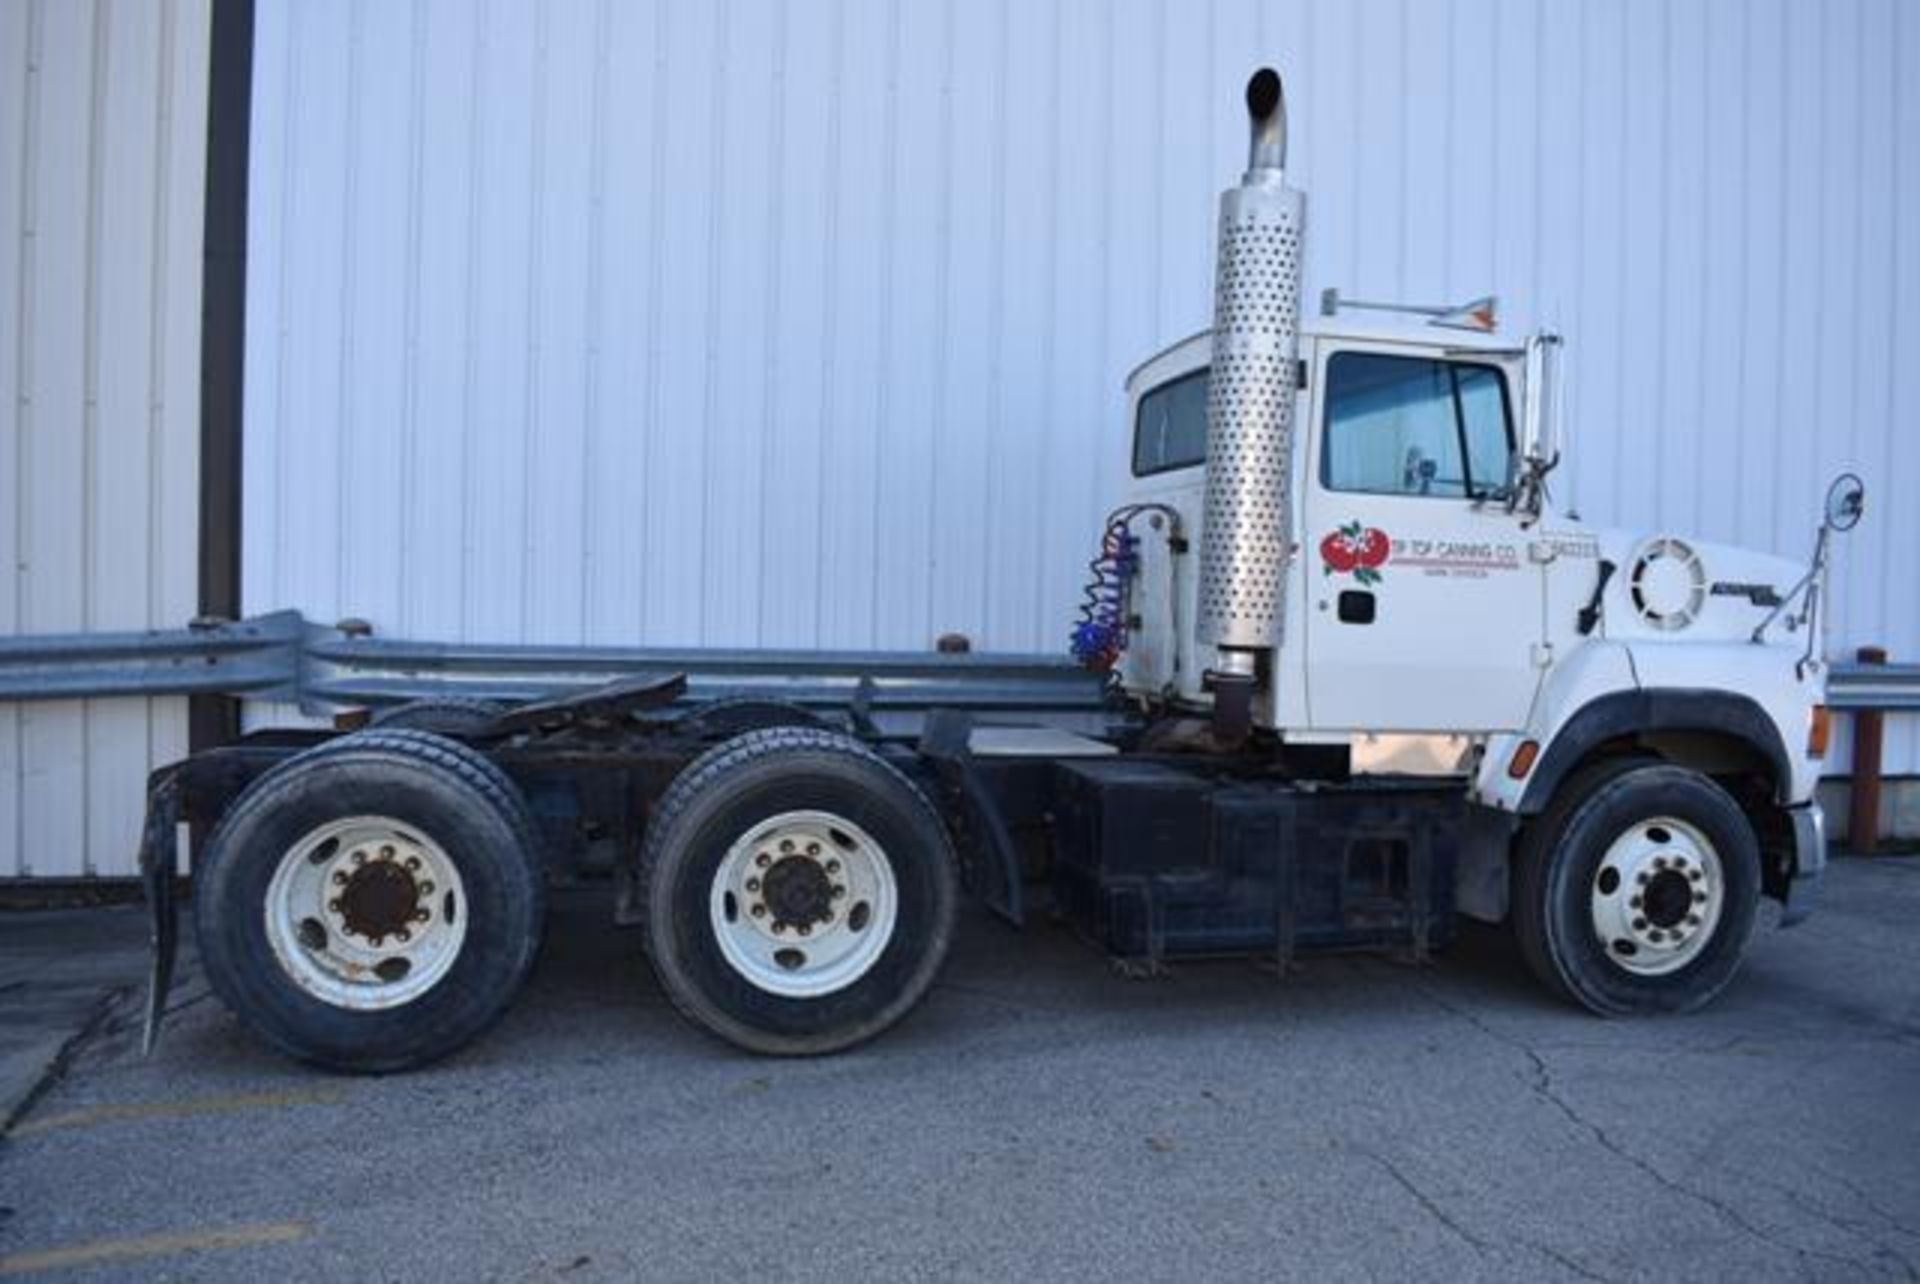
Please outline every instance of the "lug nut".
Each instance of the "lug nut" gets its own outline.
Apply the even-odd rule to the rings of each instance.
[[[841,863],[837,860],[829,860],[826,864],[826,871],[830,874],[838,873],[841,868]]]
[[[806,847],[806,855],[818,857],[821,851],[821,845],[817,842],[809,842]]]
[[[1700,926],[1702,922],[1701,916],[1694,914],[1689,914],[1686,921],[1689,926],[1696,927]]]
[[[763,852],[757,855],[755,862],[757,867],[761,868],[765,868],[769,866],[771,862],[771,857],[769,853]]]
[[[430,881],[422,881],[419,886],[419,894],[424,895],[431,895],[435,889],[434,883]]]
[[[797,930],[800,936],[809,936],[811,932],[811,925],[803,923],[798,926]]]
[[[1707,894],[1703,891],[1695,891],[1693,899],[1696,904],[1704,904],[1707,900]]]
[[[756,878],[749,878],[745,884],[745,889],[750,893],[754,893],[760,891],[760,880]]]
[[[379,850],[379,857],[383,860],[392,860],[397,852],[392,845],[382,845]]]
[[[846,889],[844,885],[834,884],[831,889],[831,898],[838,899],[845,897]]]
[[[1656,871],[1664,870],[1667,866],[1667,860],[1663,857],[1655,857],[1652,863],[1653,867]]]
[[[332,882],[336,885],[344,886],[348,881],[347,875],[343,872],[337,871],[332,876]]]
[[[351,854],[352,863],[356,865],[362,865],[366,863],[367,857],[366,852],[362,850],[357,850]]]
[[[409,856],[404,863],[407,870],[411,872],[417,872],[421,867],[421,860],[416,856]]]
[[[1658,942],[1663,941],[1663,932],[1659,929],[1653,929],[1648,934],[1649,941]]]
[[[337,898],[328,900],[328,909],[335,913],[341,912],[341,903]]]
[[[777,935],[783,934],[786,930],[786,924],[782,921],[776,920],[772,927],[773,932]]]
[[[1630,901],[1631,908],[1638,909],[1642,908],[1642,898],[1639,896],[1633,896]]]
[[[397,941],[403,944],[411,941],[411,934],[409,930],[403,927],[395,933]]]
[[[1650,880],[1650,876],[1646,872],[1641,872],[1635,877],[1638,884],[1644,886],[1648,884]]]
[[[1646,930],[1648,923],[1644,917],[1635,917],[1632,922],[1632,925],[1635,930]]]
[[[761,918],[765,916],[766,910],[763,904],[756,903],[750,906],[750,914],[756,918]]]
[[[423,908],[416,910],[412,916],[413,921],[420,923],[425,923],[429,921],[431,916],[427,909]]]
[[[1704,876],[1702,871],[1698,869],[1689,870],[1689,876],[1690,880],[1697,882],[1701,881]]]
[[[793,852],[795,848],[794,842],[789,839],[784,839],[780,841],[779,848],[783,854],[789,854]]]
[[[369,938],[371,946],[378,948],[382,946],[384,941],[384,936],[380,935],[374,935]]]

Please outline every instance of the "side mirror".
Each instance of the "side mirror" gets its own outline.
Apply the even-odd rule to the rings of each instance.
[[[1800,580],[1785,593],[1753,631],[1750,641],[1762,643],[1771,624],[1785,613],[1789,630],[1803,627],[1808,630],[1806,649],[1796,667],[1796,676],[1802,675],[1814,662],[1817,641],[1815,623],[1826,582],[1832,534],[1849,532],[1864,515],[1865,485],[1857,475],[1849,472],[1838,475],[1828,487],[1810,566]],[[1790,609],[1797,598],[1800,604],[1797,612]]]
[[[1864,482],[1854,473],[1844,473],[1834,479],[1827,492],[1824,511],[1824,525],[1836,532],[1850,531],[1859,521],[1864,512]]]
[[[1558,335],[1541,330],[1527,341],[1518,480],[1512,492],[1512,507],[1538,515],[1544,501],[1544,479],[1560,460],[1560,352],[1562,340]]]

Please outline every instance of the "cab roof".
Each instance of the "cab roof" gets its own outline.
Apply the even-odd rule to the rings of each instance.
[[[1506,334],[1451,328],[1387,317],[1350,315],[1303,317],[1298,330],[1302,339],[1329,339],[1385,343],[1493,355],[1520,356],[1525,344]],[[1169,375],[1206,365],[1210,358],[1212,329],[1204,329],[1172,343],[1143,359],[1127,374],[1123,386],[1131,393],[1143,371],[1177,356]]]

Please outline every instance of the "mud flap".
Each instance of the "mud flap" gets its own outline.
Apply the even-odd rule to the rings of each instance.
[[[1000,808],[976,769],[969,746],[973,723],[969,713],[936,709],[928,715],[918,748],[921,757],[933,765],[942,783],[960,803],[959,813],[965,823],[965,840],[961,844],[969,887],[991,910],[1016,927],[1024,925],[1024,892],[1018,856]]]
[[[152,951],[142,1042],[143,1055],[150,1055],[155,1047],[173,975],[177,951],[178,915],[175,894],[175,858],[181,807],[181,788],[177,776],[170,772],[158,774],[150,784],[146,820],[139,857],[140,869],[150,917],[150,940]]]
[[[1824,811],[1817,800],[1790,810],[1794,848],[1793,872],[1783,900],[1781,927],[1791,927],[1805,920],[1815,908],[1827,861],[1827,846]]]

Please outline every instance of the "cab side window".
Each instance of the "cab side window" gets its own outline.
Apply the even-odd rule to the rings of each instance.
[[[1407,496],[1481,499],[1504,495],[1511,482],[1513,450],[1505,379],[1498,367],[1476,363],[1351,351],[1334,353],[1327,365],[1321,485],[1331,491]]]
[[[1202,368],[1151,389],[1138,400],[1132,473],[1138,477],[1201,464],[1205,457],[1207,426],[1208,369]]]

